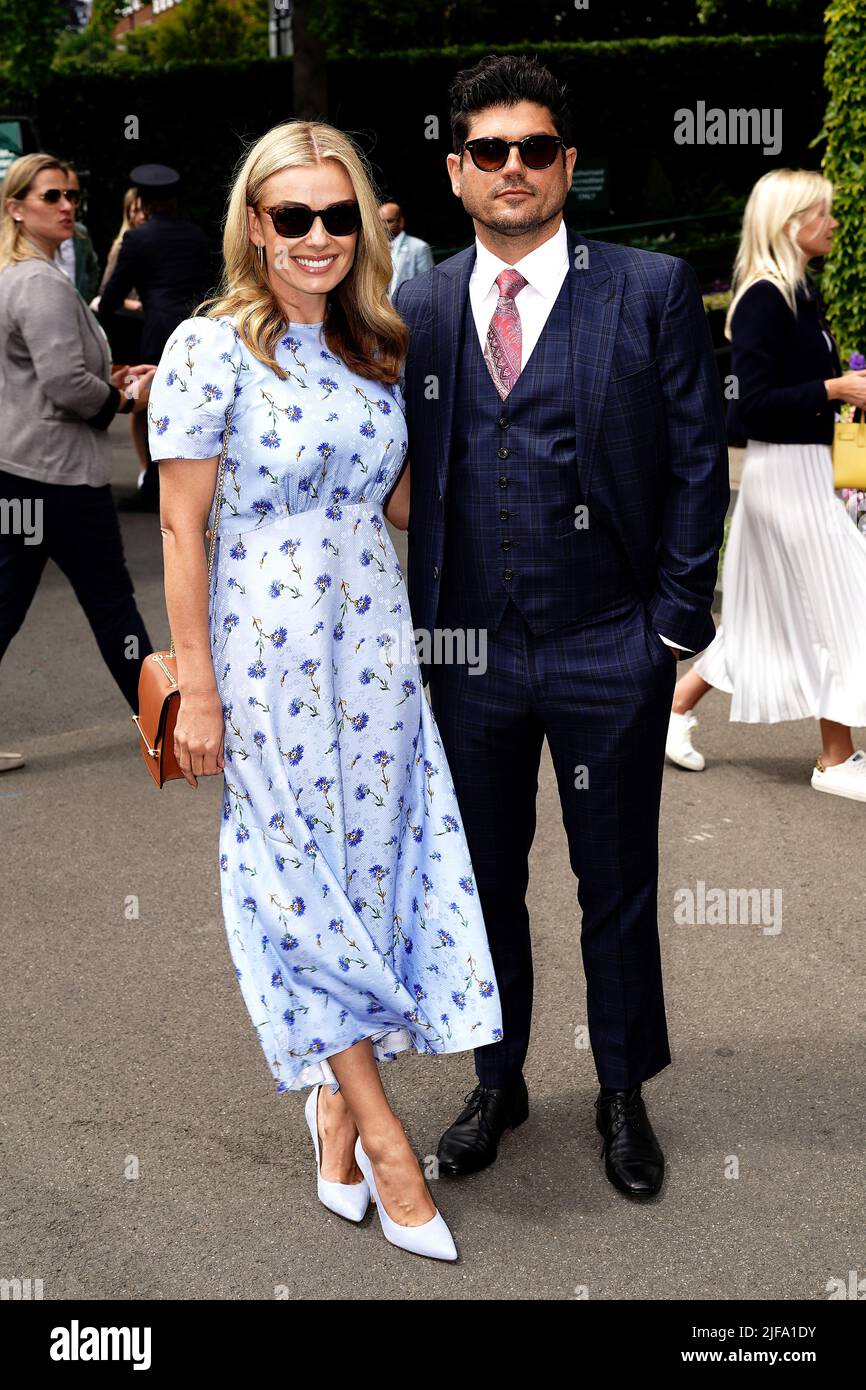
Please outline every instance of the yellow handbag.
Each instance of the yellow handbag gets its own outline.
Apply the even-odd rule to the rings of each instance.
[[[834,429],[834,436],[832,452],[834,475],[834,489],[850,488],[855,489],[866,489],[866,423],[862,420],[858,422],[836,422]]]

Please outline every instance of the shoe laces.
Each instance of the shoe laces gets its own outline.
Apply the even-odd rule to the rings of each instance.
[[[608,1108],[609,1126],[614,1134],[618,1133],[627,1122],[637,1127],[640,1120],[640,1107],[641,1095],[639,1091],[620,1093],[602,1102]]]
[[[485,1089],[482,1084],[478,1083],[464,1098],[464,1105],[472,1104],[476,1102],[480,1105],[483,1093]]]

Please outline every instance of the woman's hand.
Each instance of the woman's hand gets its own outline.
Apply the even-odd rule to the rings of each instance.
[[[132,413],[140,413],[148,404],[150,387],[158,366],[151,364],[140,364],[133,366],[119,367],[110,377],[111,383],[128,399],[132,400]]]
[[[134,369],[140,373],[134,380],[129,383],[132,393],[133,404],[131,413],[138,413],[145,408],[149,400],[150,387],[157,369],[156,365],[151,367],[143,367]]]
[[[848,371],[837,377],[829,379],[825,383],[829,400],[841,400],[861,409],[866,408],[866,369],[859,371]]]
[[[182,694],[174,736],[174,752],[185,779],[192,788],[197,788],[197,777],[215,775],[224,770],[224,741],[225,727],[222,703],[218,692],[215,688],[211,693]]]
[[[157,368],[156,364],[140,364],[131,366],[127,365],[117,367],[109,378],[111,385],[122,392],[128,387],[133,387],[133,396],[137,397],[139,391],[149,387]]]

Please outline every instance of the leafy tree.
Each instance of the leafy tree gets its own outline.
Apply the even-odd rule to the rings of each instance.
[[[58,35],[72,20],[69,6],[62,0],[0,0],[0,81],[10,98],[17,100],[28,98],[42,86],[49,74]]]
[[[151,64],[160,65],[173,61],[182,62],[232,59],[254,59],[268,56],[268,6],[259,0],[241,0],[233,7],[224,0],[185,0],[182,4],[155,24],[132,31],[123,37],[127,53]]]
[[[115,41],[112,35],[113,28],[121,17],[124,9],[124,0],[93,0],[88,23],[83,27],[74,30],[68,29],[59,35],[55,53],[54,68],[61,69],[67,65],[107,63],[114,58],[116,51]]]

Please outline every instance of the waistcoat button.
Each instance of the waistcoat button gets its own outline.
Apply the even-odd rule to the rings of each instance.
[[[504,489],[508,486],[509,482],[509,478],[503,475],[499,477],[498,482],[499,486]]]
[[[507,459],[509,456],[509,450],[503,447],[500,447],[497,452],[498,458],[503,459]]]

